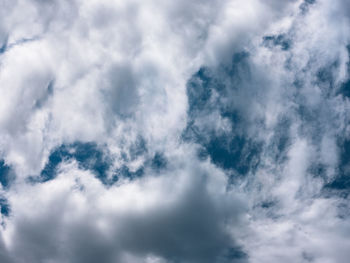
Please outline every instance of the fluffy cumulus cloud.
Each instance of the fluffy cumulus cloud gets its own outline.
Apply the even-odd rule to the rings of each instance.
[[[0,0],[0,261],[6,263],[87,263],[181,263],[270,263],[288,262],[348,263],[350,242],[350,6],[347,0],[192,0],[188,1],[134,0]]]

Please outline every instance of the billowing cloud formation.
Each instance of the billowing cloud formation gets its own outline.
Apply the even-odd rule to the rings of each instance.
[[[350,145],[349,123],[350,109],[350,6],[346,0],[266,0],[162,1],[156,0],[134,1],[105,0],[101,1],[63,0],[1,0],[0,5],[0,202],[1,209],[0,244],[0,261],[5,263],[38,262],[102,262],[189,263],[216,262],[263,263],[291,262],[344,263],[350,257],[350,215],[349,199]]]

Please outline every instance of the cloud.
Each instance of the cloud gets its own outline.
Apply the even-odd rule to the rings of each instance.
[[[344,0],[266,1],[221,0],[209,1],[120,1],[116,0],[82,1],[5,0],[0,5],[0,182],[1,229],[0,234],[0,261],[13,263],[28,262],[160,262],[164,263],[187,262],[345,262],[348,256],[349,218],[348,200],[349,110],[349,5]]]
[[[156,177],[148,177],[129,183],[113,186],[107,189],[89,172],[78,170],[74,162],[63,165],[57,179],[29,186],[26,184],[18,185],[9,198],[14,212],[7,222],[5,237],[8,242],[8,249],[16,262],[33,261],[72,262],[95,262],[99,260],[106,262],[124,261],[128,254],[138,257],[143,263],[146,257],[152,255],[169,261],[194,262],[211,262],[231,248],[239,251],[239,247],[227,229],[229,223],[236,225],[243,221],[244,202],[235,193],[226,191],[224,174],[208,163],[199,164],[184,163],[180,157],[184,169],[177,169]],[[48,196],[44,200],[41,196]]]

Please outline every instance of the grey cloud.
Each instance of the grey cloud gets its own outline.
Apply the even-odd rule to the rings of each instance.
[[[237,208],[240,204],[231,203],[232,211],[227,207],[217,207],[202,187],[203,182],[194,182],[196,186],[188,190],[174,206],[164,208],[159,211],[147,211],[148,215],[134,215],[129,218],[125,218],[128,222],[118,236],[122,240],[126,249],[138,254],[154,253],[163,257],[172,262],[212,262],[217,260],[219,255],[223,254],[229,247],[234,245],[229,235],[225,231],[225,221],[230,220],[232,216],[237,216],[240,212]]]
[[[133,71],[132,66],[126,63],[119,65],[113,65],[109,70],[107,76],[108,80],[106,84],[107,88],[105,92],[105,97],[109,104],[113,112],[122,116],[127,116],[134,112],[137,108],[138,96],[137,86],[139,85],[137,81],[137,77]]]
[[[346,88],[349,81],[349,32],[348,3],[342,0],[296,1],[259,0],[191,1],[147,1],[125,2],[112,0],[96,1],[4,1],[0,10],[0,155],[16,174],[16,179],[8,189],[1,189],[12,213],[2,217],[0,256],[3,262],[74,262],[172,263],[227,262],[345,262],[349,254],[348,163],[349,119],[350,105]],[[46,168],[61,145],[103,145],[108,159],[108,169],[101,171],[107,179],[109,172],[121,179],[106,187],[95,177],[100,160],[93,159],[93,151],[82,157],[71,146],[65,149],[61,159],[53,161],[54,169]],[[44,173],[51,179],[34,183],[27,179]]]
[[[168,262],[246,262],[245,254],[228,231],[230,224],[244,225],[243,215],[245,207],[244,203],[232,193],[220,190],[223,186],[220,181],[223,175],[219,172],[214,177],[215,169],[210,168],[212,175],[206,173],[208,168],[190,165],[189,170],[178,170],[156,178],[149,177],[135,182],[144,193],[139,197],[139,193],[132,187],[128,191],[134,191],[131,195],[123,190],[127,185],[114,187],[115,194],[104,188],[91,175],[77,171],[59,175],[57,179],[31,187],[30,191],[34,201],[23,212],[17,209],[23,205],[20,200],[28,195],[14,193],[12,203],[15,210],[8,227],[13,230],[9,250],[15,257],[15,262],[43,262],[47,261],[58,262],[95,262],[101,260],[105,262],[123,262],[125,255],[130,253],[135,256],[142,258],[152,255],[163,258]],[[111,194],[115,198],[123,198],[127,209],[104,210],[99,203]],[[148,193],[152,196],[154,189],[159,195],[150,207],[142,203],[142,195]],[[52,193],[51,197],[36,204],[37,193],[43,193],[48,191]],[[91,199],[90,193],[93,189],[98,192],[97,200]],[[54,189],[55,185],[61,182],[67,186]],[[174,180],[182,183],[176,186],[172,186]],[[110,204],[105,204],[107,207],[114,204],[112,199]],[[153,185],[161,188],[152,189]],[[133,203],[133,194],[136,198]]]
[[[3,241],[3,239],[1,235],[0,248],[0,258],[1,262],[8,263],[12,263],[14,262],[12,258],[11,257],[11,256],[7,250],[7,249]]]

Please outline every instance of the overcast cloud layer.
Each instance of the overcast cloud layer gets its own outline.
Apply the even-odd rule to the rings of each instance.
[[[350,257],[350,18],[350,2],[346,0],[184,0],[173,1],[152,0],[0,0],[0,263],[146,263],[347,263]]]

